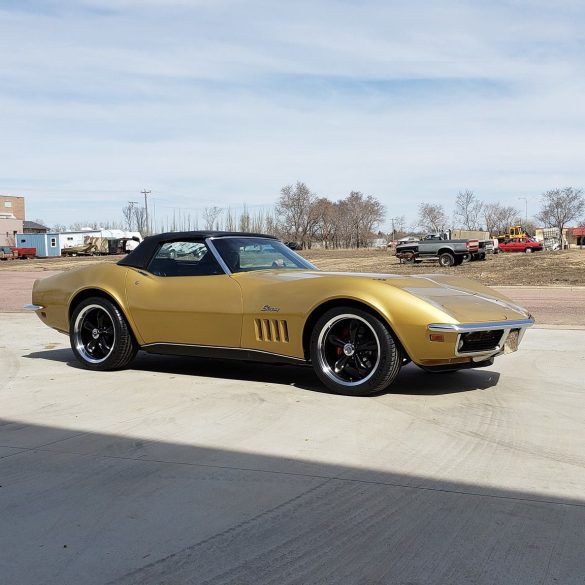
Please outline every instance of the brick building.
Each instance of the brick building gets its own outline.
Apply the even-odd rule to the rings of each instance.
[[[11,214],[14,219],[25,221],[25,201],[24,197],[8,196],[0,195],[0,215]]]
[[[23,224],[25,217],[25,201],[24,197],[20,197],[0,195],[0,245],[15,245],[14,237],[16,233],[22,232],[23,228]]]

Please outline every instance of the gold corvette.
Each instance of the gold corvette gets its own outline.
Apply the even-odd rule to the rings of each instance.
[[[103,263],[35,281],[32,308],[46,325],[69,335],[74,356],[88,369],[111,370],[126,367],[140,349],[151,353],[303,364],[311,363],[318,377],[329,389],[342,394],[366,395],[378,392],[389,386],[404,364],[411,361],[431,373],[491,365],[495,356],[516,350],[525,331],[534,321],[526,311],[498,293],[471,280],[455,276],[435,275],[403,277],[399,275],[321,272],[273,236],[217,232],[181,232],[150,236],[119,263]]]

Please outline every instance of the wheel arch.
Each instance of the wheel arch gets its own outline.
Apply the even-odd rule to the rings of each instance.
[[[452,248],[445,247],[438,250],[437,254],[439,256],[445,253],[449,253],[451,255],[455,257],[455,254]]]
[[[407,352],[391,324],[388,320],[379,310],[364,302],[349,298],[336,298],[324,302],[313,309],[307,318],[304,325],[302,335],[302,342],[304,357],[308,362],[310,359],[310,338],[315,325],[321,316],[331,309],[337,307],[350,307],[360,309],[367,312],[381,321],[387,328],[393,337],[403,355],[410,359]]]
[[[114,304],[123,315],[136,342],[140,343],[139,338],[136,333],[133,323],[119,299],[109,292],[99,288],[92,287],[90,288],[86,288],[76,292],[72,297],[69,303],[68,312],[68,317],[69,327],[71,327],[71,318],[76,307],[85,300],[92,297],[97,297],[105,299]]]

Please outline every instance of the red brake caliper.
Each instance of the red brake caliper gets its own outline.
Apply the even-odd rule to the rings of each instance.
[[[347,328],[343,330],[342,334],[343,338],[349,339],[349,328]],[[343,353],[343,348],[338,346],[336,348],[336,352],[338,356],[341,356]]]

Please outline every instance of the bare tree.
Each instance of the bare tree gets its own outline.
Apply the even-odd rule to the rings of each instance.
[[[418,214],[419,218],[418,223],[419,227],[425,232],[430,233],[443,233],[447,227],[448,221],[447,216],[442,205],[438,204],[422,203],[419,206],[419,210]]]
[[[146,211],[144,207],[138,206],[132,203],[122,208],[123,226],[129,231],[137,231],[143,234],[146,233]],[[107,229],[109,229],[120,226],[119,222],[109,222]],[[175,220],[173,218],[173,226],[172,231],[176,230]]]
[[[535,223],[531,218],[528,218],[528,220],[524,219],[519,220],[517,223],[522,225],[522,226],[524,230],[528,235],[533,236],[535,235],[536,228],[538,227]]]
[[[507,233],[510,226],[518,223],[518,220],[520,213],[518,209],[512,206],[504,206],[499,203],[486,203],[483,208],[483,215],[486,231],[489,231],[491,235],[495,236],[499,234],[503,234]]]
[[[281,190],[281,194],[277,206],[277,214],[280,220],[280,225],[283,232],[291,241],[299,242],[304,248],[311,247],[312,237],[317,225],[318,221],[315,207],[316,197],[305,183],[298,181],[295,185],[290,185],[284,186]]]
[[[251,232],[251,218],[248,210],[246,205],[244,205],[242,213],[239,218],[238,226],[240,232]]]
[[[356,191],[352,191],[345,201],[348,209],[353,235],[353,241],[357,248],[369,245],[368,241],[372,238],[379,223],[384,219],[385,213],[384,206],[377,199],[372,196],[365,196],[360,192]]]
[[[124,222],[126,226],[127,230],[132,231],[135,224],[135,220],[134,205],[130,204],[124,207],[123,207],[122,211]]]
[[[234,213],[229,207],[228,207],[224,216],[225,220],[224,224],[226,232],[227,231],[236,231],[236,217]]]
[[[264,213],[260,210],[253,216],[251,224],[251,231],[255,233],[264,233]]]
[[[536,218],[543,223],[547,227],[553,227],[558,229],[561,239],[564,229],[569,223],[578,219],[585,211],[585,200],[583,194],[583,190],[571,187],[567,187],[562,189],[554,189],[548,191],[542,195],[542,207]]]
[[[218,219],[221,214],[223,210],[215,205],[211,207],[206,207],[204,210],[203,215],[205,223],[205,228],[208,230],[213,230],[215,225],[216,220]]]
[[[61,233],[67,231],[67,226],[63,224],[57,224],[51,228],[51,231],[58,233]]]
[[[136,230],[137,231],[142,234],[145,234],[147,229],[146,215],[146,211],[144,207],[134,206],[134,214]]]
[[[335,205],[336,218],[335,216],[336,225],[334,235],[334,247],[340,247],[349,248],[355,245],[355,230],[351,214],[350,204],[347,198],[346,199],[338,201]]]
[[[278,223],[275,216],[273,212],[267,212],[265,218],[265,228],[267,235],[279,236]]]
[[[482,212],[484,205],[475,195],[473,191],[467,190],[459,192],[456,198],[454,214],[456,226],[468,230],[479,230],[482,226]]]
[[[323,197],[318,199],[314,204],[315,214],[317,218],[316,233],[317,237],[322,243],[326,249],[335,247],[335,236],[339,229],[338,212],[338,205]]]
[[[362,215],[362,208],[363,197],[362,192],[352,191],[346,199],[345,202],[347,210],[350,227],[351,245],[359,249],[363,234]]]

